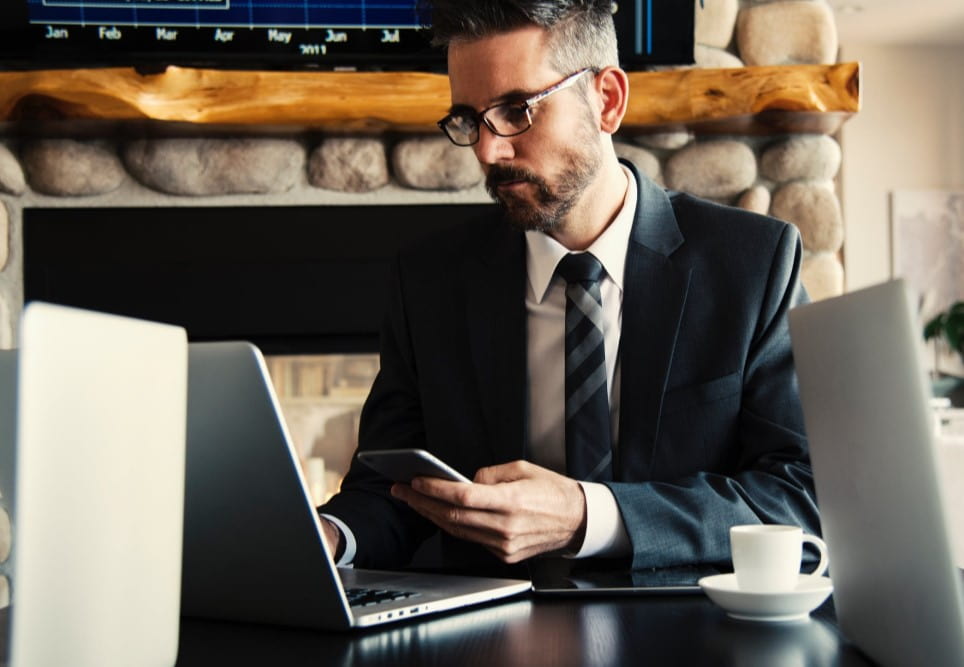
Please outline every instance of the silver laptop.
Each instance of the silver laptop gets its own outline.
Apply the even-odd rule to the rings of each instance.
[[[896,280],[839,297],[796,308],[790,312],[790,327],[825,541],[828,545],[836,611],[842,633],[874,660],[884,665],[964,665],[964,609],[959,572],[955,566],[939,480],[928,385],[919,354],[922,329],[904,281]]]
[[[167,667],[175,663],[178,647],[187,391],[187,341],[184,329],[178,327],[36,302],[27,305],[21,323],[19,350],[0,352],[0,478],[4,504],[11,515],[13,554],[0,568],[11,580],[10,662],[14,667],[136,665]]]
[[[183,615],[317,628],[345,629],[401,620],[509,596],[531,589],[531,582],[521,580],[369,571],[335,566],[322,537],[321,527],[260,351],[246,342],[190,344],[188,431],[182,603]]]

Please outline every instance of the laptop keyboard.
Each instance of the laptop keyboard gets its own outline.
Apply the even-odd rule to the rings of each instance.
[[[351,607],[371,606],[377,604],[409,598],[418,597],[420,593],[412,591],[405,591],[359,588],[348,588],[345,592]]]

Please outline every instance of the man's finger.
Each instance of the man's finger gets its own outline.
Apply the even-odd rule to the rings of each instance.
[[[451,526],[456,525],[475,528],[487,531],[501,532],[500,527],[506,524],[506,517],[501,513],[475,509],[471,507],[450,503],[432,496],[426,495],[406,485],[397,485],[397,489],[393,487],[393,495],[406,502],[412,508],[438,525],[445,524]]]
[[[545,552],[547,543],[552,542],[553,548],[560,549],[566,546],[565,539],[555,534],[525,531],[520,518],[508,515],[453,506],[421,494],[404,485],[398,485],[397,492],[392,492],[444,531],[457,538],[478,543],[505,562],[512,563]]]
[[[520,480],[537,476],[545,469],[523,460],[517,460],[509,463],[485,467],[478,469],[475,475],[474,482],[482,484],[495,484]]]
[[[412,480],[411,488],[420,494],[431,497],[452,505],[490,511],[504,511],[510,499],[502,487],[483,484],[467,484],[459,482],[454,482],[431,477],[417,477]]]

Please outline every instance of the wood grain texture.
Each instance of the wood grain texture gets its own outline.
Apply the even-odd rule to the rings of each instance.
[[[120,121],[143,120],[207,125],[278,126],[348,130],[391,129],[433,131],[449,105],[449,89],[446,75],[414,72],[301,72],[233,71],[171,67],[158,74],[143,74],[124,68],[0,72],[0,123],[89,119]],[[630,101],[624,127],[649,130],[679,126],[717,129],[743,124],[753,129],[761,118],[777,114],[783,131],[793,131],[795,114],[813,126],[813,114],[831,113],[830,118],[844,119],[860,109],[858,62],[829,65],[768,66],[727,69],[689,69],[630,73]]]
[[[624,126],[650,128],[680,126],[711,131],[833,132],[843,122],[860,109],[860,63],[851,62],[832,65],[792,65],[718,69],[693,69],[630,74],[630,101]]]

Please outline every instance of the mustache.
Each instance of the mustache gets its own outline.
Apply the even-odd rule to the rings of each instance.
[[[491,192],[499,185],[506,182],[521,181],[532,182],[542,187],[544,184],[543,180],[536,174],[526,169],[518,167],[494,165],[489,170],[486,176],[486,186]]]

